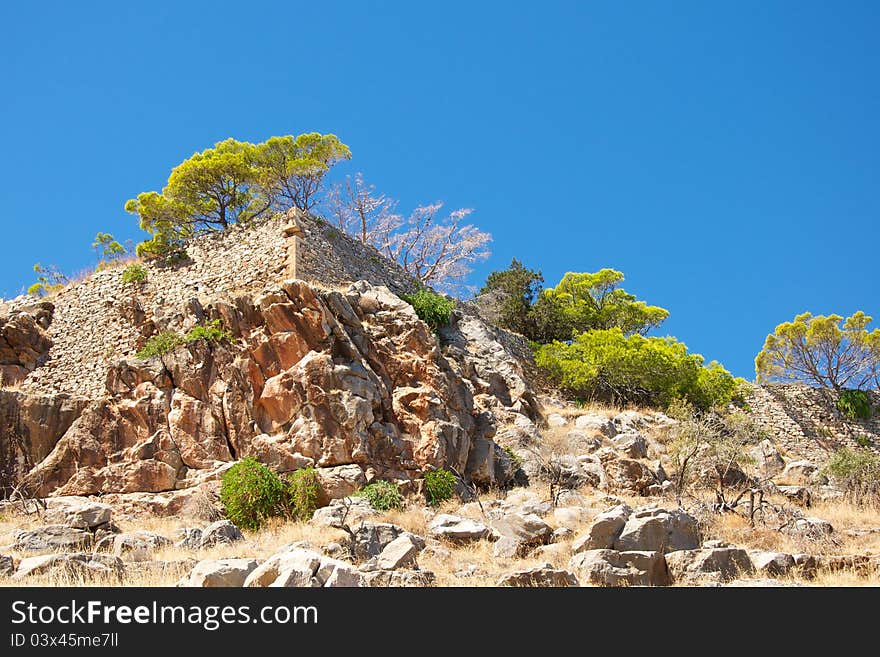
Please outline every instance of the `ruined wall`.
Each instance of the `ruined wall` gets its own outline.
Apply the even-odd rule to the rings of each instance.
[[[769,384],[754,387],[747,400],[752,415],[758,424],[773,435],[775,442],[792,454],[820,462],[825,460],[832,451],[842,446],[855,447],[857,437],[864,436],[870,439],[874,450],[880,453],[880,394],[869,391],[875,415],[869,420],[850,420],[836,409],[837,394],[802,384]]]
[[[155,326],[176,328],[175,317],[183,318],[193,301],[205,296],[257,294],[268,285],[293,277],[326,287],[339,287],[360,279],[387,286],[398,293],[415,289],[415,282],[396,264],[320,220],[296,213],[298,219],[282,214],[246,225],[234,225],[225,231],[201,235],[187,245],[188,261],[173,267],[145,264],[149,276],[144,284],[122,284],[123,266],[94,273],[85,280],[70,285],[49,300],[55,307],[47,333],[52,342],[49,358],[20,384],[21,391],[33,394],[51,394],[62,392],[89,398],[104,397],[108,365],[113,361],[134,355],[146,338],[136,327],[152,320]],[[0,317],[33,306],[36,299],[24,296],[0,304]],[[296,235],[285,229],[293,222],[300,225]]]

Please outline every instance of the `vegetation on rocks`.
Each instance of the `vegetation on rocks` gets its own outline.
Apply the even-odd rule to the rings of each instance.
[[[259,529],[269,517],[289,517],[291,507],[288,487],[282,479],[265,465],[250,457],[246,457],[224,472],[221,481],[220,498],[228,518],[237,526],[254,531]]]
[[[131,264],[124,269],[121,276],[121,280],[123,284],[140,283],[146,282],[148,275],[147,269],[141,265],[137,264]]]
[[[189,343],[201,340],[211,343],[216,343],[224,341],[232,341],[233,337],[231,333],[223,328],[221,319],[215,319],[210,321],[207,325],[197,325],[190,330],[183,339],[184,342]]]
[[[425,493],[429,505],[434,506],[438,506],[443,502],[452,498],[455,492],[456,478],[454,474],[448,470],[442,468],[425,473]]]
[[[27,294],[41,297],[49,295],[59,291],[65,287],[69,280],[64,274],[60,272],[56,266],[52,265],[45,267],[38,263],[33,266],[33,271],[38,274],[36,283],[32,284],[27,290]]]
[[[117,262],[127,254],[126,248],[114,239],[112,235],[108,233],[98,232],[92,245],[92,247],[97,253],[99,257],[99,262],[95,269],[98,271],[108,268]]]
[[[315,468],[310,467],[297,470],[288,476],[288,482],[286,488],[286,507],[289,517],[298,520],[307,520],[311,518],[318,506],[318,502],[321,492],[321,486]]]
[[[455,304],[453,300],[423,287],[414,293],[401,295],[401,298],[411,304],[417,315],[435,332],[444,326],[448,324]]]
[[[853,420],[858,419],[866,420],[871,418],[872,414],[872,410],[870,398],[864,390],[852,389],[845,389],[840,392],[836,406],[844,415]]]
[[[405,505],[405,499],[401,493],[398,485],[392,482],[381,480],[367,485],[355,495],[365,497],[369,502],[373,509],[380,511],[385,511],[393,509],[403,509]]]
[[[162,331],[148,339],[143,348],[138,351],[136,355],[138,359],[147,359],[156,356],[160,356],[169,353],[182,343],[180,336],[171,331]]]
[[[838,480],[840,486],[849,500],[856,504],[880,506],[880,457],[868,449],[859,447],[855,449],[841,448],[833,454],[826,467],[826,472]]]

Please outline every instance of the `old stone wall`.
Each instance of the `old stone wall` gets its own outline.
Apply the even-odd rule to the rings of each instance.
[[[870,420],[852,420],[843,415],[836,407],[837,397],[836,393],[811,387],[803,384],[768,384],[754,387],[747,400],[752,416],[759,425],[772,434],[774,441],[792,455],[822,462],[836,449],[843,446],[853,447],[860,436],[868,438],[874,450],[880,452],[880,393],[869,392],[875,413]]]
[[[382,257],[372,247],[366,246],[317,219],[297,213],[298,235],[284,230],[295,219],[282,214],[247,225],[234,225],[225,231],[200,235],[187,246],[189,260],[173,267],[144,263],[149,278],[142,284],[122,284],[123,266],[98,272],[65,288],[49,300],[55,307],[47,333],[53,343],[48,358],[20,384],[22,392],[41,394],[64,392],[88,398],[103,397],[108,366],[112,361],[131,356],[143,345],[145,337],[136,327],[152,320],[154,326],[175,328],[175,315],[183,318],[192,302],[204,296],[256,294],[270,285],[294,277],[325,287],[338,287],[363,278],[399,293],[415,289],[415,282],[395,263]],[[24,296],[0,303],[0,316],[34,307],[35,298]],[[295,265],[290,257],[295,252]]]

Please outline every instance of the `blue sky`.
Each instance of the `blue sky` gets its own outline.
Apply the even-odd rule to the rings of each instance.
[[[718,359],[735,373],[753,379],[753,358],[773,326],[802,312],[849,314],[858,309],[880,317],[877,259],[880,157],[880,4],[869,2],[472,2],[153,2],[1,3],[0,115],[3,228],[0,244],[0,296],[12,297],[34,281],[33,263],[55,264],[68,273],[79,272],[96,261],[89,247],[97,230],[139,241],[135,218],[122,211],[125,200],[144,190],[160,190],[174,164],[228,136],[259,142],[272,135],[332,131],[351,147],[354,158],[336,173],[362,172],[377,188],[399,199],[401,209],[442,199],[448,208],[473,207],[472,222],[493,234],[492,257],[474,271],[474,284],[516,256],[555,284],[565,272],[613,267],[626,273],[625,289],[672,312],[660,333],[675,335],[708,359]]]

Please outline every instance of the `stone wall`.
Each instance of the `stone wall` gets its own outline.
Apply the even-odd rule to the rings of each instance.
[[[148,327],[186,329],[174,323],[194,301],[205,296],[255,294],[276,283],[294,277],[325,287],[340,287],[361,278],[399,293],[415,289],[415,282],[395,263],[380,256],[374,248],[364,245],[319,220],[295,212],[295,216],[279,215],[246,225],[234,225],[225,231],[200,235],[187,245],[188,261],[173,267],[145,264],[149,276],[144,284],[122,284],[123,266],[93,273],[87,279],[71,284],[48,300],[55,306],[47,333],[53,344],[48,359],[20,384],[22,392],[41,394],[64,392],[93,399],[103,396],[108,366],[113,361],[134,355],[147,337],[134,328],[146,319]],[[34,308],[35,298],[24,296],[0,303],[0,316]],[[300,226],[295,235],[287,230],[292,222]]]
[[[880,393],[869,391],[875,415],[869,420],[850,420],[836,409],[837,397],[835,393],[800,384],[769,384],[754,387],[747,399],[753,417],[760,426],[772,434],[774,441],[791,455],[821,462],[827,459],[831,452],[842,446],[856,446],[856,438],[864,436],[870,439],[874,450],[880,453]]]

